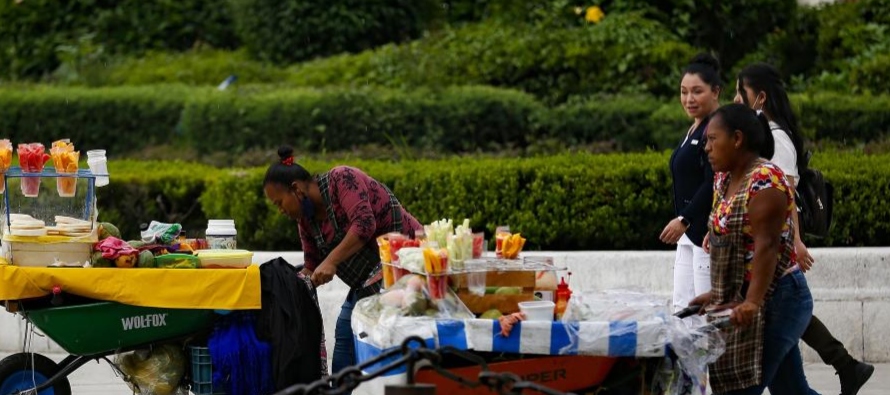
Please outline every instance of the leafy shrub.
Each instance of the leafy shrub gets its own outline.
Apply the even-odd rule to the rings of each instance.
[[[346,52],[356,52],[389,43],[405,41],[419,37],[426,27],[434,23],[438,17],[439,3],[431,0],[396,0],[369,2],[360,0],[342,1],[333,4],[316,0],[229,0],[232,5],[239,37],[250,53],[259,59],[280,63],[287,63]]]
[[[365,144],[387,142],[453,152],[488,150],[511,144],[524,145],[524,136],[532,134],[534,114],[546,109],[530,97],[522,93],[485,87],[455,87],[436,92],[426,91],[404,92],[380,90],[314,90],[282,91],[249,96],[225,95],[208,95],[190,102],[186,107],[183,118],[185,131],[194,147],[204,151],[240,152],[253,147],[276,147],[286,142],[301,150],[320,151],[342,150]]]
[[[71,138],[80,150],[105,149],[113,156],[141,149],[155,144],[176,141],[175,128],[188,95],[200,92],[175,86],[140,87],[91,89],[79,88],[28,88],[4,89],[0,95],[0,130],[15,143],[40,142],[47,144],[61,138]]]
[[[890,96],[854,96],[842,93],[830,93],[826,92],[809,95],[793,95],[790,100],[799,108],[798,112],[801,120],[801,125],[808,137],[815,140],[824,140],[839,141],[849,143],[861,143],[880,140],[890,135],[890,105]]]
[[[61,65],[60,51],[85,49],[112,54],[137,54],[154,49],[180,51],[200,45],[209,45],[216,48],[234,48],[237,44],[225,0],[165,0],[155,1],[125,0],[112,2],[79,0],[68,1],[40,0],[0,2],[0,67],[0,78],[38,78],[48,74]],[[77,43],[85,39],[91,42],[88,47]],[[90,54],[77,54],[84,57]]]
[[[170,223],[181,223],[189,238],[202,234],[207,225],[207,218],[203,209],[197,200],[205,193],[208,182],[221,176],[222,171],[195,163],[187,163],[175,161],[110,161],[109,166],[110,182],[108,186],[97,188],[97,202],[100,220],[117,224],[126,240],[139,239],[139,225],[154,220]]]
[[[155,52],[136,58],[127,58],[106,68],[101,79],[87,83],[91,85],[111,86],[180,83],[191,85],[217,85],[231,75],[237,76],[239,84],[262,83],[277,83],[286,79],[285,71],[267,64],[250,60],[244,51],[197,50],[183,53]]]
[[[685,41],[699,48],[706,48],[716,52],[723,66],[729,69],[748,52],[753,51],[770,32],[787,27],[797,9],[797,0],[750,0],[728,1],[704,1],[678,0],[652,2],[641,0],[602,0],[595,2],[601,5],[607,15],[617,12],[642,11],[646,16],[662,23]]]
[[[0,90],[0,133],[16,142],[40,141],[46,144],[60,138],[70,138],[83,149],[106,148],[112,156],[165,158],[154,147],[160,145],[189,154],[176,157],[197,157],[228,166],[234,163],[258,163],[250,160],[228,160],[233,153],[257,153],[288,143],[304,153],[350,152],[355,147],[376,146],[381,156],[409,158],[424,150],[434,152],[421,157],[442,157],[456,153],[505,152],[520,155],[535,152],[544,153],[605,143],[620,151],[673,148],[690,122],[675,101],[637,95],[595,96],[575,99],[551,108],[525,93],[505,89],[472,86],[404,91],[375,88],[349,89],[344,88],[281,90],[268,86],[237,86],[222,93],[214,89],[167,85],[115,88],[55,88],[18,85]],[[804,132],[809,140],[838,142],[850,146],[886,139],[890,126],[890,96],[850,95],[841,93],[793,94],[791,100],[798,110]]]
[[[349,162],[390,187],[406,208],[422,222],[428,223],[439,218],[470,218],[475,228],[491,234],[498,225],[507,224],[529,238],[528,249],[563,250],[633,249],[667,249],[656,237],[665,223],[673,216],[667,153],[579,155],[562,155],[525,159],[382,162],[353,161]],[[890,176],[890,155],[818,153],[812,165],[822,170],[836,188],[835,217],[831,237],[825,240],[809,240],[812,246],[890,245],[890,209],[882,200],[890,191],[890,185],[884,181]],[[299,243],[294,223],[280,215],[275,207],[265,200],[261,187],[264,168],[244,171],[234,170],[219,176],[209,183],[200,201],[208,218],[234,218],[238,227],[239,245],[258,250],[295,250]],[[305,166],[312,172],[324,172],[335,163],[305,162]]]
[[[573,28],[557,28],[547,25],[530,26],[488,23],[469,25],[400,46],[387,46],[371,52],[320,60],[295,67],[291,81],[300,86],[348,85],[352,86],[369,84],[393,87],[438,86],[480,84],[519,89],[550,102],[561,102],[574,95],[626,92],[668,94],[675,92],[682,64],[695,53],[693,48],[679,41],[660,24],[633,14],[608,15],[600,24]]]
[[[576,100],[554,108],[548,115],[540,129],[548,137],[556,138],[569,144],[583,144],[595,141],[611,141],[621,151],[637,151],[652,148],[657,150],[672,148],[677,144],[681,132],[689,127],[690,121],[688,117],[676,103],[668,104],[661,100],[646,96],[613,96],[611,97],[595,97],[582,100]]]

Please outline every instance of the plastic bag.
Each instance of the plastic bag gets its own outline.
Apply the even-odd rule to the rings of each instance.
[[[577,353],[583,355],[633,357],[663,357],[665,348],[669,341],[668,327],[665,323],[665,319],[668,315],[668,299],[660,296],[624,290],[602,292],[583,292],[573,294],[562,319],[569,338],[569,344],[560,350],[561,354]]]
[[[147,243],[171,244],[179,236],[182,226],[177,223],[171,224],[163,223],[156,221],[152,221],[147,229],[141,232],[141,240]]]
[[[703,317],[695,316],[683,319],[671,316],[666,319],[668,329],[671,353],[665,357],[653,380],[653,391],[657,390],[672,395],[706,394],[707,386],[707,369],[708,365],[715,362],[725,351],[725,340],[722,332],[713,326],[708,324]]]
[[[570,321],[617,321],[646,320],[655,317],[664,317],[669,315],[669,299],[661,296],[626,290],[612,290],[603,292],[586,292],[574,293],[570,299],[563,320]]]
[[[436,332],[436,320],[448,319],[459,320],[476,318],[454,292],[447,288],[443,298],[436,300],[431,300],[424,275],[409,274],[402,277],[383,293],[365,298],[357,302],[353,312],[352,323],[353,331],[359,338],[383,348],[398,345],[405,337],[416,335],[425,339],[432,338]]]
[[[179,386],[185,371],[186,359],[183,351],[179,346],[171,344],[165,344],[149,350],[141,350],[125,354],[117,354],[116,363],[124,373],[129,376],[128,384],[135,393],[146,395],[158,395],[189,394]]]

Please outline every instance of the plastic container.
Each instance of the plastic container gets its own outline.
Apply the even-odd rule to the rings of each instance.
[[[495,249],[495,254],[497,258],[503,258],[502,250],[503,240],[510,236],[510,226],[497,226],[495,233],[495,242],[496,240]]]
[[[555,303],[548,301],[527,301],[518,303],[520,311],[524,313],[527,321],[553,321]]]
[[[103,174],[104,176],[96,177],[95,184],[96,187],[100,187],[108,185],[109,181],[107,165],[106,150],[91,150],[87,152],[87,163],[92,173],[97,174]]]
[[[4,240],[4,252],[11,261],[12,265],[30,267],[47,267],[57,262],[82,265],[86,262],[91,262],[92,243],[88,242],[50,243],[12,241]]]
[[[224,395],[228,393],[224,389],[214,390],[212,383],[213,372],[211,356],[207,347],[189,346],[191,357],[191,392],[197,395]]]
[[[186,269],[198,267],[198,259],[196,256],[187,254],[166,254],[155,257],[155,265],[159,268],[174,268],[178,269],[181,268]]]
[[[205,233],[208,246],[209,249],[226,249],[233,250],[237,249],[237,245],[236,241],[237,235],[237,231],[235,227],[235,223],[233,219],[212,219],[208,221],[208,226]]]
[[[249,251],[245,250],[211,249],[206,250],[201,250],[195,251],[199,261],[200,268],[246,268],[252,264],[253,253]]]

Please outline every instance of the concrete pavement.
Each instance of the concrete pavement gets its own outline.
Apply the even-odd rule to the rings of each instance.
[[[89,363],[73,373],[69,378],[73,395],[118,395],[133,394],[128,386],[119,378],[115,374],[110,366],[106,362],[96,363]],[[806,374],[812,388],[823,395],[840,394],[839,383],[832,368],[822,364],[809,363],[805,365]],[[881,395],[890,394],[890,364],[876,364],[876,370],[869,382],[860,390],[859,395]],[[54,360],[59,361],[64,358],[64,354],[52,354],[47,356]],[[356,394],[365,393],[360,386]],[[4,357],[9,354],[3,353],[0,357]]]

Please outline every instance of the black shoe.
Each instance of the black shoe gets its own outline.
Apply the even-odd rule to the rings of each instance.
[[[841,395],[856,395],[862,386],[867,382],[874,372],[874,366],[872,365],[854,360],[852,363],[841,369],[838,373],[841,386]]]

